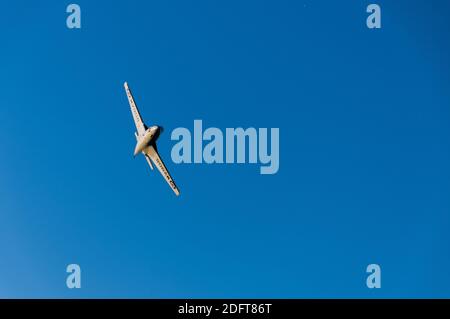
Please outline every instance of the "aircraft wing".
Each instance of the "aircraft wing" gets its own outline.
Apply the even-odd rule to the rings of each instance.
[[[125,82],[124,85],[125,90],[127,95],[131,110],[138,134],[140,135],[144,135],[146,129],[145,125],[142,120],[141,116],[138,109],[136,105],[130,89],[129,88],[127,82]]]
[[[169,173],[161,159],[158,153],[153,146],[148,146],[144,151],[145,155],[149,157],[153,162],[165,179],[174,192],[178,197],[179,194],[179,189],[178,189]]]

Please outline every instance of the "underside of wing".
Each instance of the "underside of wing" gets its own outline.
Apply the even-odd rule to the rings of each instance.
[[[127,82],[126,83],[125,81],[124,86],[130,106],[131,110],[138,134],[140,135],[144,135],[146,129],[145,125],[142,120],[141,116],[138,109],[136,105],[130,89],[129,88]]]
[[[167,182],[177,196],[179,195],[179,190],[176,185],[165,166],[158,153],[153,146],[148,146],[144,151],[144,152],[153,162]]]

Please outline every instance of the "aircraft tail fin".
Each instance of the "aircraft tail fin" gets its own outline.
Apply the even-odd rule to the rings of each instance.
[[[151,161],[149,157],[145,154],[144,154],[147,161],[151,169],[153,170],[153,166]]]

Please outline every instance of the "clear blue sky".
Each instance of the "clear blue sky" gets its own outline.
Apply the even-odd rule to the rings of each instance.
[[[365,26],[367,1],[76,1],[82,9],[82,30],[68,30],[65,23],[67,1],[11,1],[0,10],[1,71],[0,85],[0,297],[450,297],[450,36],[449,1],[375,1],[382,6],[382,30],[370,30]],[[256,165],[175,165],[170,158],[170,132],[177,127],[192,127],[194,119],[202,119],[205,127],[280,127],[280,169],[277,175],[261,176]],[[183,193],[177,199],[158,173],[150,171],[143,157],[133,158],[134,128],[122,82],[128,81],[146,122],[165,126],[158,149]],[[65,267],[72,262],[82,267],[82,289],[67,290]],[[382,269],[382,289],[370,290],[365,286],[367,264],[378,263]]]

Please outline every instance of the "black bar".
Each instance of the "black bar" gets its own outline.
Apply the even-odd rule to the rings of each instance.
[[[411,314],[416,315],[422,312],[441,314],[437,317],[447,318],[450,307],[450,300],[414,299],[302,299],[75,299],[29,299],[25,300],[0,300],[0,309],[4,310],[8,308],[16,314],[24,310],[34,313],[47,313],[79,315],[84,318],[86,314],[107,314],[124,316],[128,318],[130,314],[137,315],[141,318],[256,318],[316,318],[316,316],[326,315],[330,318],[344,315],[354,315],[363,318],[376,315],[385,318],[386,316]]]

